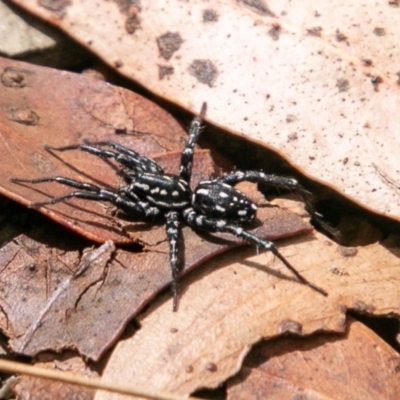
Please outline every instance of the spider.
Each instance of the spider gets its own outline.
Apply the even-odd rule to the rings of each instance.
[[[295,179],[268,174],[257,170],[242,171],[236,170],[216,179],[203,181],[193,190],[190,185],[194,148],[201,131],[201,123],[206,111],[206,103],[204,103],[200,113],[191,123],[186,144],[182,152],[179,175],[165,174],[162,167],[149,158],[141,155],[133,150],[112,141],[71,145],[63,147],[44,146],[46,150],[55,151],[81,150],[104,159],[113,159],[121,165],[120,174],[125,184],[115,189],[99,187],[90,183],[85,183],[61,176],[56,176],[33,179],[24,179],[12,178],[11,181],[17,183],[32,183],[55,182],[78,189],[63,196],[54,198],[48,201],[30,204],[35,208],[60,203],[72,198],[79,198],[87,200],[109,202],[127,215],[147,221],[151,221],[161,218],[165,220],[167,237],[169,242],[169,255],[172,277],[173,311],[177,311],[178,303],[178,278],[183,258],[179,251],[180,230],[183,222],[192,228],[213,232],[228,232],[248,242],[273,253],[297,278],[302,283],[327,297],[327,292],[307,280],[282,255],[271,241],[264,240],[244,229],[243,225],[250,223],[256,218],[257,207],[245,194],[234,188],[235,184],[244,181],[266,184],[273,187],[295,190],[303,195],[305,191]]]

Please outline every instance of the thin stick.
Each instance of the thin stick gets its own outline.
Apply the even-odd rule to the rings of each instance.
[[[87,378],[67,372],[65,372],[28,365],[23,363],[0,359],[0,371],[37,377],[38,378],[48,379],[90,388],[112,392],[124,395],[129,395],[137,397],[142,397],[151,399],[168,400],[201,400],[196,397],[181,396],[165,393],[155,392],[151,392],[147,390],[142,390],[131,387],[110,383],[104,382],[96,378]]]

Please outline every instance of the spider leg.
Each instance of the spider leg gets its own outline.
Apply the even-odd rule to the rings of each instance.
[[[192,226],[194,228],[204,229],[213,232],[228,232],[248,242],[273,253],[285,266],[288,269],[293,273],[300,282],[306,285],[325,296],[328,295],[326,291],[310,282],[295,269],[278,250],[272,242],[264,240],[245,230],[241,227],[237,225],[228,223],[227,221],[220,219],[209,218],[195,212],[191,207],[183,211],[183,216],[188,225]]]
[[[182,152],[180,169],[179,176],[187,182],[190,183],[192,171],[194,148],[195,144],[196,144],[201,131],[201,122],[206,112],[207,104],[203,103],[200,114],[194,118],[190,125],[188,138],[185,147]]]
[[[283,177],[272,174],[267,174],[263,172],[255,170],[248,171],[235,171],[227,174],[215,180],[222,183],[228,184],[232,186],[240,182],[247,181],[258,183],[264,183],[270,186],[280,188],[291,189],[296,191],[301,192],[305,191],[301,186],[297,180],[293,178]]]
[[[296,179],[288,177],[283,177],[272,174],[267,174],[263,172],[255,170],[251,170],[249,171],[234,171],[216,179],[218,182],[227,184],[232,186],[240,182],[247,181],[258,183],[263,183],[272,187],[292,190],[300,194],[306,206],[307,211],[311,214],[312,218],[314,218],[318,221],[323,217],[314,210],[311,202],[306,195],[308,191],[304,189]]]
[[[101,188],[95,185],[81,182],[68,178],[60,176],[53,177],[48,177],[29,180],[30,179],[22,179],[12,178],[11,181],[17,183],[32,183],[55,182],[81,190],[66,194],[66,195],[54,198],[48,201],[33,203],[29,207],[34,208],[60,203],[72,198],[78,198],[96,201],[107,201],[127,213],[150,218],[156,217],[161,213],[157,207],[149,207],[149,203],[137,200],[139,200],[129,189],[129,187],[122,187],[117,190]],[[125,197],[125,193],[129,193],[129,198]]]
[[[79,150],[84,151],[104,159],[112,158],[122,165],[130,169],[143,172],[158,173],[162,174],[164,171],[156,162],[147,157],[140,155],[136,152],[121,145],[115,142],[109,141],[102,142],[81,144],[58,147],[45,146],[45,150],[64,152],[62,151],[75,150]],[[116,151],[102,149],[97,147],[99,145],[105,145],[115,150]]]
[[[181,270],[181,261],[182,261],[179,257],[179,242],[180,230],[179,213],[175,211],[171,211],[166,214],[166,231],[169,243],[170,253],[170,262],[172,274],[172,281],[173,303],[173,311],[177,311],[178,303],[178,276]]]

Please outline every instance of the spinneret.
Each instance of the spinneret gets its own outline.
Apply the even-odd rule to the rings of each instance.
[[[188,138],[181,155],[181,163],[178,175],[165,174],[162,167],[153,160],[137,153],[133,150],[115,142],[110,141],[72,145],[58,148],[45,146],[48,151],[59,151],[80,150],[104,159],[114,159],[121,167],[119,174],[125,182],[118,188],[102,188],[90,183],[81,182],[65,177],[57,176],[34,179],[10,179],[14,183],[32,183],[55,182],[78,190],[45,202],[33,203],[30,207],[40,207],[60,203],[72,198],[78,198],[96,201],[107,201],[126,213],[137,219],[150,221],[162,217],[166,224],[166,233],[169,243],[169,254],[172,276],[173,308],[176,312],[178,305],[178,277],[181,270],[183,257],[180,253],[181,229],[182,222],[194,228],[214,232],[228,232],[248,242],[273,253],[297,278],[300,282],[327,296],[325,291],[307,280],[285,259],[272,242],[259,238],[241,226],[255,219],[257,207],[246,195],[234,187],[237,183],[245,181],[265,184],[274,187],[294,190],[304,195],[305,191],[295,179],[265,173],[261,171],[234,171],[214,180],[202,181],[193,191],[190,185],[193,162],[194,149],[201,131],[201,121],[207,109],[204,102],[200,115],[194,118],[190,126]]]

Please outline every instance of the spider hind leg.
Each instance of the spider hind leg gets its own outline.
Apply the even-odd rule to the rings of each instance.
[[[184,211],[183,214],[184,218],[188,225],[194,228],[204,229],[213,232],[228,232],[242,239],[251,244],[255,244],[255,245],[273,253],[298,280],[300,282],[308,286],[314,290],[325,296],[329,295],[325,290],[313,284],[300,274],[278,250],[272,242],[260,238],[250,232],[245,230],[240,225],[229,223],[226,220],[210,218],[197,213],[193,208]]]

